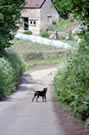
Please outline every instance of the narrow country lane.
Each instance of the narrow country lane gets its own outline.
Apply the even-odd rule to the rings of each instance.
[[[60,122],[57,117],[54,109],[52,97],[53,90],[52,83],[54,75],[57,69],[55,67],[51,67],[49,68],[32,70],[25,72],[17,89],[17,92],[11,95],[6,101],[0,102],[0,135],[65,135],[63,128],[61,126]],[[41,102],[41,100],[39,97],[39,102],[33,102],[31,101],[34,93],[33,90],[41,90],[45,87],[48,87],[47,100],[47,102]]]

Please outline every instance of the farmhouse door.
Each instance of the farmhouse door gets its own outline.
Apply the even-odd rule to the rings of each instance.
[[[29,22],[28,17],[24,17],[24,30],[29,30]]]

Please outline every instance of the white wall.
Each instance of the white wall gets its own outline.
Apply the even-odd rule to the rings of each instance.
[[[54,7],[52,2],[50,1],[52,0],[46,0],[46,1],[42,7],[40,13],[41,19],[40,17],[41,23],[41,31],[44,31],[47,27],[51,25],[53,21],[54,21],[58,22],[59,20],[59,15],[55,8]],[[48,19],[48,16],[52,18]]]
[[[32,31],[33,34],[38,35],[40,34],[40,9],[24,9],[22,13],[22,16],[20,17],[28,17],[29,19],[29,30]],[[24,32],[24,23],[22,23],[20,27],[19,32]],[[34,25],[30,24],[31,19],[32,20],[35,20],[36,22],[36,24]]]

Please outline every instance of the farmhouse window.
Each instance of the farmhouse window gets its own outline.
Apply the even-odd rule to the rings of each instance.
[[[30,20],[30,26],[36,26],[36,22],[37,24],[36,20]]]
[[[53,16],[48,16],[48,19],[51,19],[52,17]]]
[[[36,25],[36,21],[34,21],[34,25]]]
[[[51,23],[52,21],[52,16],[48,16],[48,22]]]
[[[32,24],[32,21],[30,21],[30,24]]]

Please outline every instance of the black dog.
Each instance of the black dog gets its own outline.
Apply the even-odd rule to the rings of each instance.
[[[44,102],[45,101],[46,103],[46,96],[47,88],[44,88],[43,91],[35,91],[34,95],[32,99],[32,103],[36,97],[36,101],[38,101],[38,98],[41,97],[42,97],[42,101]]]

